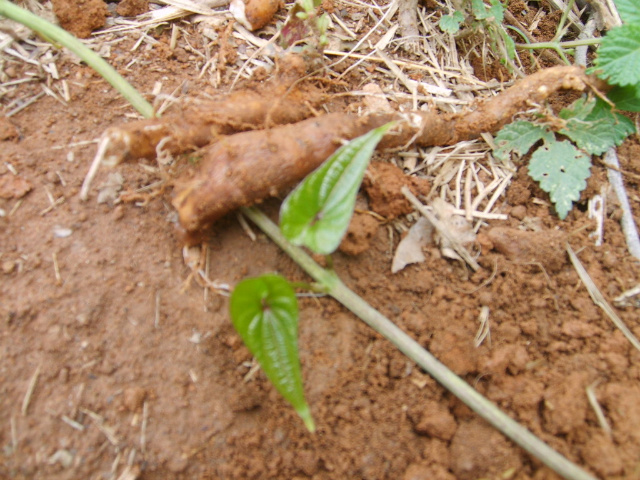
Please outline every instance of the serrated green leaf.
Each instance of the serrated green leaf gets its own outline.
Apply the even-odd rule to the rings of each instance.
[[[454,13],[447,15],[442,16],[439,21],[438,24],[440,28],[443,32],[453,34],[457,33],[460,29],[460,25],[464,20],[464,16],[460,11],[455,11]]]
[[[486,18],[487,14],[487,9],[485,5],[483,0],[471,0],[471,8],[473,16],[478,20]]]
[[[311,432],[316,429],[304,396],[298,351],[298,309],[295,294],[289,283],[283,278],[274,274],[270,274],[244,280],[237,285],[231,295],[230,302],[230,313],[233,325],[250,351],[255,357],[269,379],[281,395],[290,402]]]
[[[389,123],[353,140],[339,149],[317,169],[308,176],[290,193],[281,206],[280,215],[280,227],[283,234],[291,243],[298,246],[303,245],[320,254],[330,254],[337,248],[348,227],[355,205],[356,195],[363,178],[367,166],[375,148],[384,135],[394,124]]]
[[[616,0],[614,2],[622,20],[625,23],[635,23],[640,24],[640,3],[636,0]]]
[[[587,97],[581,97],[568,107],[561,110],[558,116],[563,119],[568,120],[573,118],[578,119],[584,120],[590,114],[593,109],[595,105],[595,100],[591,100],[587,101]]]
[[[598,51],[598,56],[596,60],[596,66],[600,71],[599,76],[612,84],[624,86],[640,83],[640,24],[627,24],[610,30],[604,38]]]
[[[600,155],[615,145],[620,145],[626,137],[635,131],[635,126],[629,119],[620,114],[612,112],[610,106],[600,99],[586,102],[582,98],[573,104],[579,104],[576,108],[578,115],[567,120],[565,127],[558,132],[574,141],[577,146],[592,155]]]
[[[617,109],[625,111],[636,112],[640,112],[640,84],[635,85],[631,85],[623,87],[617,86],[615,87],[607,93],[607,97],[614,103]]]
[[[502,22],[504,18],[504,7],[499,0],[490,0],[490,6],[486,5],[483,0],[472,0],[471,3],[472,13],[477,20],[491,20],[498,24]]]
[[[491,0],[490,3],[491,6],[489,7],[488,12],[490,17],[493,17],[494,21],[499,24],[503,22],[504,18],[504,14],[505,8],[499,0]]]
[[[526,121],[517,121],[503,127],[497,135],[495,141],[497,148],[494,152],[495,157],[502,161],[506,161],[509,157],[509,152],[514,152],[521,156],[525,155],[533,145],[540,140],[544,140],[547,143],[554,141],[554,135],[546,127]]]
[[[529,175],[535,180],[539,182],[541,188],[550,194],[550,199],[554,204],[559,217],[564,220],[572,207],[573,202],[578,200],[581,192],[586,186],[586,180],[590,175],[590,168],[591,164],[590,157],[577,149],[569,141],[562,141],[543,146],[536,150],[532,155],[529,166]]]

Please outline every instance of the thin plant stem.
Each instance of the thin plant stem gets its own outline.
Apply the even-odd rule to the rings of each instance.
[[[6,0],[0,0],[0,15],[25,25],[45,38],[52,43],[57,43],[67,48],[97,72],[119,92],[123,95],[126,100],[145,118],[151,118],[155,115],[152,105],[113,68],[97,54],[86,46],[78,39],[69,33],[34,14]]]
[[[573,48],[581,46],[598,45],[602,42],[602,38],[592,38],[588,39],[576,40],[571,41],[561,42],[556,42],[552,41],[548,42],[542,42],[521,44],[521,43],[516,44],[516,48],[529,49],[539,49],[550,48],[554,49],[559,48]]]
[[[333,271],[329,271],[321,267],[301,249],[290,244],[281,233],[279,228],[263,213],[258,209],[244,207],[243,214],[251,220],[303,269],[313,278],[327,288],[327,293],[354,313],[372,328],[390,341],[401,351],[427,372],[443,386],[457,397],[484,419],[525,450],[560,475],[570,480],[596,480],[591,475],[558,453],[528,430],[506,415],[496,406],[466,383],[398,327],[346,286]]]

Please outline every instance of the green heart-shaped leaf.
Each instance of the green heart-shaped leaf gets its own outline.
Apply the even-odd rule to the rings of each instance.
[[[392,127],[393,123],[389,123],[353,140],[339,149],[317,169],[305,178],[289,195],[282,204],[280,212],[280,228],[285,237],[293,244],[299,246],[303,245],[320,254],[330,254],[337,248],[348,227],[355,205],[356,195],[361,183],[367,166],[375,148],[386,132]]]
[[[292,287],[285,279],[278,275],[270,274],[244,280],[235,287],[230,299],[230,312],[233,325],[272,383],[284,398],[289,401],[303,420],[309,431],[315,431],[315,426],[307,403],[304,396],[298,350],[298,310],[296,297]]]

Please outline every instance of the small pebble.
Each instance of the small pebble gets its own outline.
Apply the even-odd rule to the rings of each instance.
[[[73,463],[73,454],[67,450],[61,449],[55,452],[51,457],[49,457],[48,463],[51,465],[58,463],[64,467],[69,468]]]
[[[527,210],[525,206],[523,205],[519,205],[512,208],[510,214],[513,217],[519,220],[522,220],[527,214]]]
[[[15,270],[16,264],[14,261],[9,260],[2,263],[2,270],[4,274],[10,274]]]
[[[60,382],[65,384],[68,382],[69,376],[69,369],[66,367],[65,367],[61,369],[58,375],[58,377]]]
[[[53,229],[53,234],[55,238],[66,238],[70,236],[74,232],[69,228],[67,228],[59,226],[55,226]]]
[[[140,387],[131,387],[124,390],[123,397],[123,403],[126,409],[132,412],[139,411],[142,407],[142,406],[147,394],[146,390]]]
[[[17,75],[18,74],[16,68],[13,66],[9,66],[4,69],[5,74],[10,78],[14,79]]]

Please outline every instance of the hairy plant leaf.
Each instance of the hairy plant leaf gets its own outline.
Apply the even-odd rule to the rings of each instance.
[[[615,145],[620,145],[626,137],[635,131],[635,126],[629,119],[620,114],[612,112],[610,106],[600,99],[587,101],[583,97],[574,103],[571,108],[562,110],[559,115],[567,120],[566,126],[558,132],[572,139],[578,147],[593,155],[600,155]]]
[[[640,84],[635,85],[631,85],[623,87],[617,86],[615,87],[607,93],[607,97],[615,104],[617,109],[625,111],[640,112]]]
[[[577,149],[569,141],[562,141],[543,146],[536,150],[532,155],[529,165],[529,175],[535,180],[539,182],[541,188],[550,194],[551,200],[554,204],[559,217],[564,220],[572,207],[573,202],[578,200],[581,192],[586,186],[586,180],[590,175],[591,160],[589,156]]]
[[[460,25],[464,20],[464,16],[460,11],[455,11],[454,13],[442,16],[439,21],[438,24],[440,28],[443,32],[453,34],[457,33],[460,29]]]
[[[566,120],[571,119],[578,119],[585,120],[592,111],[595,105],[595,100],[591,99],[587,101],[587,97],[583,96],[568,107],[561,110],[558,116],[561,118]]]
[[[494,21],[498,24],[502,23],[504,19],[504,14],[505,8],[502,3],[498,0],[491,0],[489,10],[488,8],[489,17],[494,19]]]
[[[293,289],[285,279],[275,274],[270,274],[244,280],[235,287],[230,299],[230,311],[232,322],[245,344],[258,361],[266,375],[283,397],[290,402],[311,433],[316,429],[304,396],[298,351],[298,311],[297,302]]]
[[[486,5],[483,0],[471,0],[472,13],[477,20],[484,20],[495,21],[496,24],[500,24],[504,19],[504,7],[499,0],[490,0],[490,6]]]
[[[598,52],[598,56],[596,60],[596,65],[600,77],[608,81],[609,83],[623,86],[630,85],[636,85],[640,83],[640,24],[627,24],[610,30],[604,38]]]
[[[622,21],[625,23],[633,23],[640,24],[640,3],[636,0],[615,0],[614,2],[619,13]]]
[[[498,32],[503,43],[505,47],[508,58],[512,60],[516,57],[516,49],[514,41],[503,27],[498,28]]]
[[[348,227],[355,205],[356,195],[361,183],[367,166],[377,144],[393,124],[389,123],[351,141],[339,149],[317,169],[309,175],[290,193],[281,206],[280,215],[280,225],[282,233],[289,241],[298,246],[303,245],[320,254],[330,254],[337,248]]]
[[[525,155],[534,144],[540,140],[544,140],[546,144],[554,141],[554,135],[546,127],[526,121],[517,121],[503,127],[497,135],[495,141],[497,148],[494,152],[495,157],[503,162],[507,160],[510,152],[514,152],[521,156]]]

